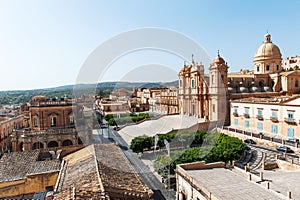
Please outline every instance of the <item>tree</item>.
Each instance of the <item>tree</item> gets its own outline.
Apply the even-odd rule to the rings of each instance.
[[[143,152],[144,149],[151,149],[151,148],[154,144],[154,142],[153,137],[149,137],[145,135],[141,136],[139,136],[134,138],[131,142],[130,146],[130,150],[131,148],[133,152],[138,153]]]
[[[194,162],[204,160],[208,163],[222,161],[226,163],[240,158],[245,150],[246,146],[241,139],[228,136],[222,133],[200,133],[199,131],[198,141],[203,141],[202,146],[200,147],[191,148],[186,150],[174,151],[171,154],[171,158],[172,162],[170,164],[170,172],[173,174],[177,164]],[[166,156],[160,156],[155,160],[156,166],[161,166],[165,165],[164,159],[170,159]],[[202,139],[199,137],[202,136]]]

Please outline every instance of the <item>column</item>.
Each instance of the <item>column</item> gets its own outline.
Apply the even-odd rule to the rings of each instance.
[[[17,139],[15,135],[13,135],[11,136],[12,148],[12,152],[14,152],[18,151],[17,146]]]

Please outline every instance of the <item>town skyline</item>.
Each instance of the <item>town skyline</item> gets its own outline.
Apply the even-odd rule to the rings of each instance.
[[[177,1],[173,2],[161,2],[157,1],[146,3],[136,1],[128,2],[98,2],[92,1],[88,2],[70,1],[60,2],[46,1],[42,2],[34,1],[25,2],[19,1],[0,1],[1,19],[0,48],[2,72],[2,78],[0,90],[15,90],[45,88],[74,84],[82,65],[93,50],[107,40],[116,35],[131,30],[148,27],[154,27],[176,31],[194,40],[206,51],[210,59],[214,59],[219,49],[222,56],[228,63],[230,71],[238,71],[242,69],[253,69],[253,57],[257,48],[263,41],[263,37],[268,31],[272,36],[272,41],[282,49],[282,59],[299,54],[298,47],[300,43],[297,37],[300,29],[295,23],[300,17],[296,14],[300,4],[295,0],[283,6],[283,2],[261,2],[255,1],[239,3],[238,1],[207,1],[186,3]],[[103,81],[115,81],[122,80],[125,75],[136,67],[157,63],[166,66],[175,72],[172,76],[177,77],[176,73],[182,66],[185,60],[166,53],[145,51],[125,56],[111,66],[116,68],[107,76],[102,78]],[[195,59],[198,63],[201,59],[195,54]],[[293,29],[287,28],[282,28],[282,24],[287,27],[293,26]],[[14,78],[5,75],[12,74]]]

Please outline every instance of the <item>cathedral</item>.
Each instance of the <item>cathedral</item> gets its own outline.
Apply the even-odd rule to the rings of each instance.
[[[300,92],[300,88],[299,84],[300,78],[300,71],[298,66],[293,63],[293,67],[289,67],[289,63],[283,66],[282,55],[279,47],[272,42],[270,33],[264,36],[264,42],[258,48],[253,59],[253,69],[239,71],[228,73],[228,63],[221,57],[219,51],[216,57],[209,66],[209,74],[205,74],[204,69],[204,65],[197,63],[193,60],[190,65],[185,64],[180,70],[178,74],[179,80],[179,89],[178,93],[179,111],[180,114],[194,116],[208,120],[218,122],[218,125],[229,125],[230,121],[230,100],[252,97],[272,97],[295,94]]]

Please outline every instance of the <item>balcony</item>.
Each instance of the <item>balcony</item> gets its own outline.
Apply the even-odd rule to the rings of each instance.
[[[296,120],[293,118],[284,118],[284,121],[289,124],[296,124]]]
[[[236,118],[237,117],[239,116],[237,112],[233,112],[233,114]]]
[[[278,118],[276,117],[270,117],[270,120],[273,122],[278,122]]]
[[[244,113],[244,117],[246,118],[250,118],[250,115],[248,113]]]
[[[259,120],[263,120],[263,118],[264,120],[263,115],[258,115],[255,117]]]

